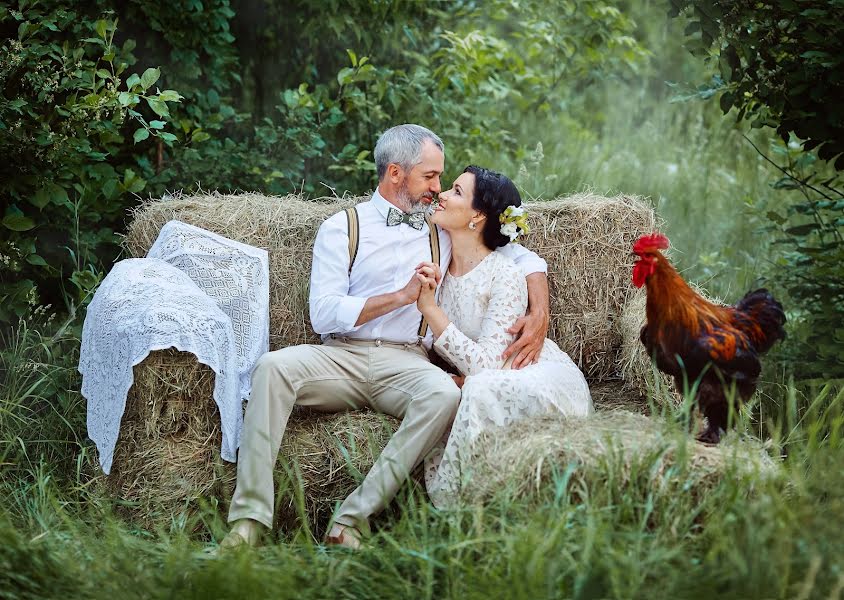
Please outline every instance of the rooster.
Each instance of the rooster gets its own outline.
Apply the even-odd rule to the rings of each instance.
[[[749,292],[734,306],[721,306],[708,301],[692,290],[660,251],[669,248],[668,238],[657,233],[641,237],[633,246],[633,252],[638,258],[633,267],[633,283],[638,288],[647,286],[646,321],[639,338],[660,370],[673,378],[679,391],[691,388],[698,382],[695,400],[708,421],[708,428],[697,438],[705,443],[717,444],[727,426],[731,397],[746,402],[755,391],[761,369],[760,356],[785,336],[784,325],[786,318],[781,304],[764,288]]]

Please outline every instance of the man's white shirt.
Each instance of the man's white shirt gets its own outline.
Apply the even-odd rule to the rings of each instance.
[[[376,189],[371,200],[357,205],[360,234],[358,250],[351,274],[349,273],[348,226],[344,211],[330,217],[320,226],[314,246],[310,286],[310,316],[313,329],[325,339],[331,333],[351,338],[416,344],[422,316],[415,303],[399,308],[359,326],[354,326],[368,298],[400,290],[408,283],[420,262],[431,260],[430,237],[427,223],[418,231],[406,223],[387,227],[387,213],[392,206]],[[512,243],[495,250],[510,257],[526,276],[535,272],[547,272],[547,263],[534,253],[517,244]],[[447,232],[439,228],[440,266],[444,274],[451,259],[451,241]],[[431,348],[432,336],[429,328],[423,341],[424,346]]]

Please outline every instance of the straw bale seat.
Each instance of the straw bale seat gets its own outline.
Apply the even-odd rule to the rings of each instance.
[[[661,225],[651,207],[639,198],[623,195],[610,198],[584,193],[528,205],[532,232],[524,243],[548,261],[551,296],[550,336],[574,359],[588,377],[598,411],[621,407],[637,412],[647,411],[642,396],[654,374],[638,339],[638,331],[644,320],[644,297],[632,287],[630,247],[637,238]],[[129,394],[111,473],[105,483],[134,521],[144,527],[165,526],[179,513],[195,511],[204,500],[225,510],[233,488],[235,467],[219,459],[220,424],[211,395],[214,374],[189,354],[168,350],[154,352],[134,369],[135,382]],[[124,243],[129,256],[144,257],[164,224],[174,218],[267,250],[270,262],[270,349],[319,341],[309,326],[308,289],[312,246],[319,224],[328,216],[367,197],[305,200],[298,196],[270,197],[257,194],[215,194],[179,195],[145,202],[135,210]],[[322,528],[335,505],[355,487],[398,425],[397,419],[367,412],[322,416],[295,412],[283,442],[277,473],[279,526],[287,527],[307,515],[316,532]]]

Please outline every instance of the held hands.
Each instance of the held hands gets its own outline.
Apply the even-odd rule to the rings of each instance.
[[[422,262],[417,266],[415,276],[419,282],[420,288],[419,294],[417,300],[417,307],[423,314],[428,310],[436,306],[435,294],[437,286],[442,279],[442,273],[439,265],[429,262]]]

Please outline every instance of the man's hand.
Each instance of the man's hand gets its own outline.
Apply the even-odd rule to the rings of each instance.
[[[511,356],[515,356],[510,368],[517,369],[536,363],[541,352],[546,337],[549,321],[548,313],[541,311],[536,311],[519,318],[516,323],[506,331],[517,336],[504,352],[502,357],[506,362]]]
[[[414,274],[405,286],[405,287],[398,291],[402,298],[403,303],[406,305],[412,304],[416,302],[419,296],[421,288],[421,282],[415,271]]]

